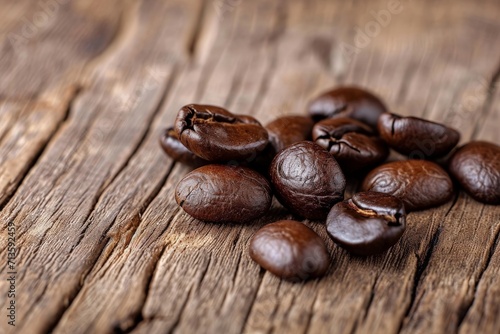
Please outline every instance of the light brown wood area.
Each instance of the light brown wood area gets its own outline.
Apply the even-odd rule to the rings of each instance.
[[[276,202],[267,216],[247,226],[207,224],[191,218],[177,206],[172,192],[176,184],[189,169],[167,158],[157,145],[161,129],[171,124],[179,107],[194,102],[222,105],[234,112],[252,114],[265,124],[280,114],[304,113],[308,98],[335,85],[354,84],[366,87],[383,97],[393,112],[429,118],[459,128],[463,143],[476,138],[500,143],[500,1],[363,1],[171,0],[167,1],[81,0],[0,1],[0,255],[2,272],[0,283],[0,333],[270,333],[500,333],[500,207],[479,204],[461,191],[454,200],[438,208],[409,214],[406,233],[397,245],[383,255],[365,258],[351,256],[330,241],[322,224],[306,222],[327,241],[333,260],[326,278],[296,284],[283,281],[260,269],[247,255],[248,240],[260,226],[275,220],[292,217]],[[8,325],[8,225],[16,227],[16,327]]]

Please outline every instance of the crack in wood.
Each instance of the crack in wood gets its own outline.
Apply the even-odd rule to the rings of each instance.
[[[63,312],[60,316],[56,317],[56,323],[51,327],[51,331],[55,330],[64,316],[78,296],[82,290],[86,279],[90,273],[94,270],[95,265],[98,263],[101,256],[106,248],[108,243],[111,238],[109,237],[104,237],[104,241],[107,243],[103,245],[89,268],[88,272],[83,274],[83,277],[75,295],[70,298],[68,303]],[[165,184],[174,167],[175,163],[172,163],[171,167],[166,174],[154,189],[151,195],[146,199],[150,201],[143,210],[143,213],[149,205],[157,196],[161,189]],[[102,235],[106,235],[109,230],[113,225],[116,221],[117,216],[115,218],[106,231]],[[95,209],[95,207],[85,220],[86,222]],[[166,247],[161,251],[162,255]],[[111,257],[109,254],[107,258]],[[136,230],[135,228],[134,234]]]
[[[370,290],[370,294],[367,301],[363,307],[363,316],[361,320],[359,317],[356,319],[350,332],[351,334],[355,333],[361,323],[365,321],[368,315],[369,310],[373,302],[375,295],[375,291],[376,285],[377,285],[381,275],[380,271],[376,276],[371,286]]]
[[[167,245],[165,245],[161,250],[158,255],[153,257],[153,263],[151,264],[153,267],[152,272],[149,274],[148,279],[145,285],[144,294],[144,299],[138,304],[140,305],[137,312],[129,321],[125,320],[124,322],[128,325],[126,328],[122,328],[119,326],[114,327],[114,333],[119,333],[121,334],[130,333],[139,326],[142,322],[151,320],[151,318],[144,318],[144,309],[149,295],[153,280],[158,269],[158,263],[160,262],[161,258],[165,252]]]
[[[97,205],[101,199],[104,193],[115,180],[125,169],[129,163],[143,145],[145,140],[151,132],[152,125],[154,121],[158,116],[168,96],[168,93],[171,89],[177,74],[175,65],[160,98],[159,102],[154,111],[147,121],[148,126],[147,127],[134,147],[121,166],[117,170],[114,175],[110,176],[110,181],[103,185],[98,191],[94,197],[89,212],[84,219],[83,222],[87,223],[80,235],[80,236],[76,244],[72,246],[69,256],[70,256],[74,249],[79,246],[84,237],[87,230],[92,224],[88,221]],[[157,191],[156,187],[153,192],[153,199],[157,195],[161,188],[165,183],[173,168],[174,163],[160,182],[160,187]],[[31,257],[32,260],[36,257],[39,247],[43,244],[48,233],[51,228],[50,226],[44,233],[39,242],[37,247]],[[58,177],[53,187],[55,187],[59,180],[66,174],[65,171],[70,169],[67,167]],[[49,219],[50,221],[62,205],[62,200],[58,205]],[[86,132],[91,128],[95,122],[95,118],[92,123],[87,126]],[[64,121],[66,121],[69,117],[69,112],[70,108],[69,107]],[[72,150],[72,152],[76,152],[81,145],[80,145]],[[147,202],[150,198],[146,198],[147,206],[152,202]],[[82,91],[79,88],[77,92]],[[102,248],[99,253],[102,252]],[[98,257],[96,259],[97,262]]]
[[[375,294],[375,289],[378,283],[380,276],[380,274],[376,276],[370,290],[370,295],[368,301],[365,306],[364,309],[363,321],[365,321],[368,315],[369,311],[370,308],[373,302]]]
[[[219,315],[221,314],[222,310],[226,304],[227,298],[227,297],[236,284],[236,278],[239,271],[239,266],[241,261],[242,255],[241,251],[240,253],[239,251],[238,256],[236,263],[235,270],[231,280],[232,286],[231,288],[226,289],[223,293],[221,307],[215,312]]]
[[[159,116],[162,109],[166,102],[171,91],[175,81],[179,74],[179,72],[176,66],[173,66],[172,71],[169,77],[166,82],[165,87],[160,98],[159,102],[151,116],[147,120],[147,127],[127,158],[120,168],[116,172],[113,176],[110,177],[110,181],[103,185],[102,189],[99,190],[99,194],[102,194],[116,179],[126,168],[129,164],[133,157],[138,153],[140,148],[143,146],[144,142],[151,133],[154,122]],[[173,164],[167,175],[172,171]]]
[[[190,285],[187,295],[181,306],[178,314],[172,325],[167,332],[169,333],[173,333],[180,323],[182,316],[184,312],[187,307],[189,300],[191,300],[194,289],[194,285]]]
[[[431,239],[430,243],[427,248],[427,251],[425,255],[424,259],[420,265],[417,261],[417,265],[416,272],[414,278],[414,283],[412,289],[410,302],[400,324],[398,332],[400,332],[406,320],[409,316],[415,304],[417,297],[417,292],[421,282],[424,273],[430,262],[431,257],[434,250],[439,240],[440,235],[442,230],[441,224],[439,224]],[[418,260],[418,254],[417,257]]]
[[[313,296],[313,301],[311,305],[311,309],[308,315],[305,326],[304,333],[309,333],[311,329],[310,329],[312,322],[312,321],[314,314],[315,304],[316,304],[319,293],[318,289],[316,289],[316,292],[314,298]]]
[[[256,290],[255,288],[255,292],[250,299],[250,302],[248,303],[249,307],[245,315],[241,324],[242,324],[240,332],[243,332],[247,324],[249,318],[254,306],[255,306],[255,301],[262,286],[263,279],[265,272],[265,270],[261,268],[258,275],[258,284]]]
[[[458,317],[456,329],[457,334],[458,333],[467,315],[475,302],[479,285],[480,284],[484,274],[489,266],[494,253],[498,246],[500,239],[500,224],[498,224],[495,231],[492,245],[488,251],[488,254],[484,266],[482,267],[477,279],[475,282],[474,287],[472,298],[462,306],[462,310]],[[479,219],[480,220],[483,214],[485,206],[484,204],[482,210]]]
[[[93,204],[88,214],[83,221],[87,222],[95,210],[97,205],[108,188],[125,169],[134,156],[138,153],[140,148],[144,145],[145,141],[151,131],[153,121],[158,117],[173,85],[177,72],[174,68],[166,84],[159,102],[151,116],[148,120],[148,125],[140,139],[120,168],[119,168],[106,187],[102,187],[95,196]],[[93,260],[87,271],[83,275],[81,282],[77,287],[73,295],[68,298],[69,301],[64,309],[62,309],[59,315],[54,318],[54,322],[49,327],[52,332],[59,324],[70,307],[81,291],[84,285],[84,281],[94,268],[103,252],[106,248],[106,244],[103,245]],[[173,162],[170,168],[153,190],[150,196],[146,198],[146,202],[149,201],[144,208],[142,212],[145,210],[158,194],[167,181],[168,177],[172,171],[175,164]],[[72,251],[80,244],[84,237],[87,230],[91,224],[89,221],[87,225],[83,230],[79,239],[70,252],[69,256],[71,256]],[[108,231],[112,226],[111,224],[106,231]],[[116,220],[116,216],[113,222],[113,224]]]
[[[187,46],[187,51],[190,58],[196,58],[197,53],[201,35],[202,29],[205,25],[205,16],[207,9],[208,3],[212,3],[209,1],[201,1],[201,4],[198,10],[196,18],[195,17],[196,22],[191,35],[188,41]]]
[[[192,295],[195,291],[199,291],[207,272],[210,265],[212,261],[212,255],[210,252],[208,255],[208,259],[207,263],[205,267],[202,271],[198,283],[196,284],[191,285],[188,295],[186,299],[179,312],[178,316],[168,331],[169,333],[173,333],[177,327],[178,327],[181,322],[184,312],[187,307],[187,306],[192,299]]]
[[[88,73],[92,72],[91,69],[96,69],[99,65],[103,64],[114,56],[122,47],[126,45],[128,41],[133,39],[130,36],[135,30],[137,26],[137,15],[140,5],[140,1],[126,1],[123,1],[124,7],[118,13],[118,17],[116,27],[110,39],[105,47],[88,62],[84,72]]]
[[[57,123],[52,133],[41,146],[37,153],[33,157],[29,163],[26,166],[24,170],[17,178],[15,182],[16,186],[12,189],[14,190],[9,194],[2,194],[0,197],[0,213],[7,206],[10,201],[15,195],[28,175],[31,171],[37,164],[40,159],[46,151],[48,147],[53,141],[53,139],[57,138],[58,133],[61,131],[65,123],[68,121],[71,110],[74,103],[78,98],[81,94],[83,90],[83,86],[75,85],[71,90],[70,96],[68,98],[65,110],[61,119]]]
[[[446,212],[444,216],[446,218],[455,206],[458,200],[459,196],[460,189],[456,189],[454,196],[453,202],[452,203]]]
[[[276,303],[273,308],[272,312],[270,313],[269,318],[272,319],[271,324],[270,333],[274,332],[276,328],[276,324],[274,323],[275,317],[278,311],[280,304],[278,303]],[[275,300],[279,300],[279,295],[281,286],[283,282],[283,279],[279,278],[278,279],[278,284],[275,290],[275,295],[273,296],[277,299]]]

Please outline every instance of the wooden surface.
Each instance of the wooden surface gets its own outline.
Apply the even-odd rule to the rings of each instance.
[[[138,1],[109,0],[55,1],[1,1],[0,19],[0,257],[3,261],[0,285],[1,333],[237,333],[241,332],[318,333],[500,333],[500,207],[480,204],[461,192],[450,202],[436,209],[409,214],[407,229],[401,241],[386,254],[360,259],[349,255],[329,241],[322,224],[305,222],[326,239],[333,258],[327,277],[297,285],[281,280],[261,270],[247,255],[248,240],[261,225],[291,216],[276,203],[266,217],[248,226],[206,224],[188,217],[175,203],[172,189],[189,169],[173,162],[160,151],[157,139],[161,129],[172,122],[180,106],[193,102],[223,105],[234,112],[253,114],[265,124],[280,114],[303,113],[308,99],[327,88],[340,84],[364,85],[384,98],[393,112],[441,121],[460,129],[463,142],[477,138],[500,143],[500,88],[500,2],[496,1],[403,1],[384,27],[371,27],[374,34],[353,53],[346,52],[346,45],[355,45],[356,28],[366,29],[374,19],[372,12],[390,9],[389,1],[286,1],[200,0]],[[7,325],[7,223],[16,224],[17,249],[16,328]],[[53,4],[52,9],[42,9],[45,2]]]

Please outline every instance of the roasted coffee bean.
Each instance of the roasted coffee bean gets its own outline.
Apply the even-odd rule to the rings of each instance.
[[[389,154],[389,150],[386,144],[379,138],[375,136],[370,128],[365,124],[350,118],[335,118],[333,119],[326,119],[316,124],[313,129],[313,139],[316,143],[329,151],[335,158],[345,172],[350,173],[369,168],[381,163],[386,159]]]
[[[400,238],[405,230],[406,222],[406,215],[403,202],[398,198],[394,196],[377,192],[362,192],[354,195],[352,198],[336,204],[332,208],[327,218],[327,231],[331,238],[340,246],[353,254],[362,255],[370,255],[380,253],[392,247]]]
[[[380,116],[378,123],[378,130],[382,139],[388,143],[390,147],[398,152],[408,156],[412,159],[437,158],[444,156],[452,150],[457,144],[460,138],[460,134],[455,130],[444,125],[419,118],[413,117],[403,117],[390,113],[386,113]]]
[[[331,207],[337,202],[342,200],[346,184],[345,178],[335,158],[320,146],[311,142],[304,141],[292,145],[279,152],[273,160],[270,167],[270,175],[276,196],[282,204],[295,214],[313,220],[320,220],[325,219]]]
[[[297,142],[310,139],[312,128],[314,124],[313,120],[309,117],[305,116],[285,116],[277,118],[266,126],[269,136],[269,140],[275,151],[275,153]]]
[[[191,216],[203,221],[224,223],[228,222],[245,223],[260,217],[267,212],[271,204],[272,195],[270,186],[268,181],[258,173],[246,167],[239,166],[219,165],[214,164],[201,167],[187,174],[178,184],[175,191],[175,198],[178,204]]]
[[[404,202],[406,211],[420,210],[440,205],[448,201],[453,196],[453,185],[451,180],[446,171],[436,164],[432,162],[424,160],[406,160],[391,162],[380,166],[371,171],[365,178],[361,187],[363,191],[374,191],[389,194],[398,197]]]
[[[175,125],[175,129],[181,142],[191,151],[198,156],[209,161],[229,161],[233,160],[240,161],[252,159],[268,145],[268,134],[264,127],[256,120],[253,117],[241,115],[235,115],[224,109],[216,106],[202,105],[191,104],[183,107],[178,113]]]
[[[469,195],[478,201],[489,204],[500,204],[500,146],[484,141],[471,142],[459,148],[453,155],[449,163],[449,169],[452,176],[456,179]]]
[[[179,141],[176,133],[172,126],[162,131],[160,138],[160,144],[165,153],[173,159],[180,162],[194,167],[198,167],[204,165],[208,163],[207,161],[200,158],[194,154],[188,149]]]
[[[376,129],[379,116],[388,110],[380,99],[371,93],[363,89],[356,87],[340,87],[335,89],[325,92],[311,101],[308,108],[311,116],[318,120],[325,118],[346,117],[353,118],[367,124]]]
[[[295,281],[318,277],[324,275],[328,268],[330,261],[330,257],[323,240],[311,229],[299,222],[291,220],[284,220],[265,225],[253,237],[250,242],[249,252],[252,259],[265,269],[279,277]]]

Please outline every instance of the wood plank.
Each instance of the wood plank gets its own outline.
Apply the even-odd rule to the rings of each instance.
[[[401,305],[410,305],[414,277],[427,261],[427,246],[437,242],[435,235],[444,212],[436,208],[433,213],[422,213],[414,215],[410,225],[419,228],[409,241],[405,252],[395,252],[395,256],[382,262],[384,271],[380,270],[382,258],[374,261],[371,266],[364,261],[353,267],[351,258],[345,260],[345,254],[337,256],[345,261],[340,266],[344,272],[343,280],[352,284],[338,286],[329,290],[324,288],[317,291],[320,301],[314,300],[315,295],[303,291],[318,283],[312,282],[298,287],[278,280],[267,273],[263,276],[252,264],[245,255],[246,243],[256,228],[238,230],[236,246],[241,255],[233,261],[228,250],[220,252],[219,248],[226,248],[224,240],[233,238],[234,230],[200,224],[190,219],[177,222],[182,216],[175,215],[168,232],[167,247],[155,270],[145,307],[136,321],[136,332],[147,332],[174,328],[179,331],[194,330],[212,325],[217,329],[233,329],[237,331],[241,324],[238,320],[249,304],[243,301],[253,298],[258,293],[247,323],[247,330],[278,328],[284,328],[285,323],[295,329],[300,328],[307,329],[308,323],[324,330],[329,323],[339,323],[347,329],[370,328],[374,321],[372,313],[378,315],[377,329],[382,332],[386,329],[397,331],[406,311]],[[276,70],[275,85],[271,80],[269,90],[279,97],[263,103],[259,117],[273,117],[264,110],[300,111],[304,104],[286,106],[286,99],[290,96],[301,96],[294,91],[279,95],[279,89],[283,89],[282,80],[288,73],[288,78],[298,75],[300,68],[293,63]],[[399,299],[396,312],[393,308],[387,310],[392,316],[396,315],[395,321],[384,326],[380,321],[380,308],[390,304]],[[179,235],[189,243],[183,253],[177,257],[168,250],[180,242]],[[219,85],[209,102],[220,103],[224,98]],[[169,188],[179,179],[173,179],[157,198],[168,197]],[[370,320],[363,324],[362,318],[353,318],[352,313],[359,310]],[[335,303],[331,302],[330,295],[343,295],[346,291],[353,291]],[[231,324],[224,322],[214,324],[208,320],[216,317],[220,319],[231,319]],[[176,207],[171,198],[169,203],[152,208],[151,213],[163,207]],[[403,291],[394,290],[394,282],[402,284]],[[419,224],[420,220],[427,220],[431,217],[431,225]],[[305,67],[301,58],[302,69],[317,65],[313,61]],[[399,264],[393,272],[386,273],[395,263]],[[363,272],[365,280],[359,281],[359,272]],[[402,279],[398,270],[407,269]],[[116,275],[109,279],[109,284],[120,276]],[[316,323],[318,318],[324,318],[321,325]],[[309,307],[318,304],[314,309],[314,316]],[[367,270],[378,275],[366,275]],[[255,285],[263,280],[260,289]],[[283,49],[290,53],[289,45]],[[302,300],[299,305],[292,300]],[[327,314],[322,317],[322,308]],[[157,214],[151,222],[158,220]],[[194,265],[183,266],[186,262]],[[240,305],[235,300],[243,300]],[[190,245],[195,248],[189,252]],[[163,283],[166,276],[168,284]],[[171,176],[177,175],[176,169]],[[440,98],[449,103],[449,99]],[[354,304],[348,304],[354,298]],[[427,73],[435,69],[431,67]],[[186,281],[186,277],[194,278]],[[332,284],[325,281],[324,285]]]
[[[186,215],[181,213],[172,196],[172,189],[186,172],[186,167],[176,166],[166,184],[144,213],[137,225],[129,250],[123,248],[126,244],[114,247],[109,259],[98,263],[90,274],[79,295],[63,317],[55,332],[65,332],[79,329],[77,320],[96,319],[84,329],[109,331],[113,328],[130,331],[140,322],[142,327],[162,309],[169,313],[161,318],[169,328],[175,327],[178,322],[175,314],[180,312],[189,293],[189,289],[177,289],[178,284],[190,286],[202,277],[208,263],[207,251],[199,255],[195,252],[183,253],[173,252],[173,245],[178,243],[186,232]],[[236,91],[235,108],[239,110],[250,109],[253,103],[252,96],[257,96],[266,70],[270,65],[255,55],[265,53],[268,46],[266,39],[262,39],[263,32],[273,30],[276,23],[272,19],[276,11],[275,6],[264,6],[260,4],[252,4],[240,11],[234,13],[235,17],[225,16],[222,22],[212,8],[208,8],[206,24],[210,26],[212,19],[223,25],[218,28],[210,54],[202,67],[195,63],[187,68],[173,88],[172,97],[167,103],[158,122],[153,126],[158,130],[152,132],[138,152],[137,163],[124,170],[124,175],[142,173],[146,179],[153,177],[154,170],[145,170],[143,163],[145,156],[151,157],[150,161],[164,162],[163,153],[158,149],[157,138],[160,129],[173,121],[177,109],[188,101],[223,104],[229,99],[235,81],[241,82],[241,89]],[[207,236],[206,240],[200,239],[198,247],[209,247],[216,251],[216,244],[209,246],[212,234],[229,233],[229,228],[200,224],[189,227],[193,233]],[[245,52],[235,53],[242,47],[237,41],[242,33],[259,42],[255,46],[255,54]],[[114,288],[115,294],[104,303],[89,308],[87,302]],[[126,280],[131,280],[141,288],[132,289],[126,284],[115,286],[125,270],[128,274]],[[220,38],[229,32],[235,21],[244,25],[232,39]],[[197,273],[186,277],[171,269],[185,268]],[[174,305],[169,304],[167,311],[164,307],[164,294],[178,296],[170,299]],[[110,189],[110,196],[122,195],[123,184],[120,180],[121,189]],[[257,16],[269,24],[256,26],[252,23]],[[165,286],[163,277],[174,275],[172,283]],[[150,250],[155,256],[144,258],[144,249]],[[195,319],[203,310],[199,309],[188,317]],[[114,226],[108,234],[117,235],[119,230]],[[130,252],[130,257],[121,256],[125,251]],[[160,252],[164,253],[162,261],[158,263]],[[113,314],[108,314],[106,309],[114,309]],[[242,73],[241,68],[254,69]],[[233,270],[237,270],[237,263],[232,263]],[[248,303],[242,303],[242,307],[249,308]],[[140,270],[137,266],[145,266],[146,270]],[[199,301],[194,300],[190,302],[196,305]],[[132,191],[129,184],[126,191]],[[237,237],[237,230],[231,233]],[[209,327],[214,324],[203,323]],[[104,269],[106,275],[100,275]],[[205,322],[211,319],[203,317]],[[195,87],[202,84],[202,88]]]
[[[14,193],[20,183],[41,154],[47,143],[54,135],[65,120],[72,99],[78,90],[70,88],[67,93],[56,96],[51,100],[34,102],[24,101],[4,101],[0,102],[0,182],[0,207],[4,206]]]
[[[58,134],[57,140],[49,144],[45,152],[1,214],[1,221],[12,221],[16,224],[19,248],[18,261],[18,279],[24,283],[16,301],[24,307],[18,309],[19,331],[34,333],[49,331],[57,322],[60,316],[78,291],[83,279],[100,255],[105,243],[101,237],[113,222],[112,218],[100,224],[89,226],[88,218],[103,191],[126,165],[144,138],[175,73],[176,60],[181,61],[186,42],[179,37],[189,38],[196,18],[198,3],[178,1],[165,5],[148,2],[139,5],[128,3],[126,18],[133,20],[129,28],[121,30],[121,35],[116,37],[112,49],[120,54],[118,58],[113,52],[107,52],[88,68],[87,78],[93,79],[75,101],[67,122]],[[91,243],[84,243],[83,236],[93,232],[98,233]],[[161,164],[156,169],[159,178],[168,171]],[[158,37],[164,37],[166,44],[156,43]],[[153,186],[144,190],[149,194],[155,190]],[[6,283],[2,282],[0,286],[5,289]],[[4,304],[6,296],[2,295],[1,299]],[[147,196],[143,196],[141,201],[147,201]],[[114,213],[107,211],[107,218]],[[2,232],[2,244],[6,240]]]
[[[119,28],[116,3],[112,1],[99,5],[97,10],[93,12],[88,9],[97,4],[91,1],[81,2],[78,11],[69,4],[56,3],[46,8],[41,2],[34,6],[28,6],[28,1],[2,3],[3,10],[0,14],[0,39],[5,42],[1,52],[0,73],[0,119],[1,125],[0,136],[0,207],[4,206],[15,190],[42,153],[46,145],[56,133],[67,117],[70,104],[80,90],[82,83],[78,76],[91,60],[99,56],[113,41],[116,32]],[[62,32],[59,27],[65,27]]]

